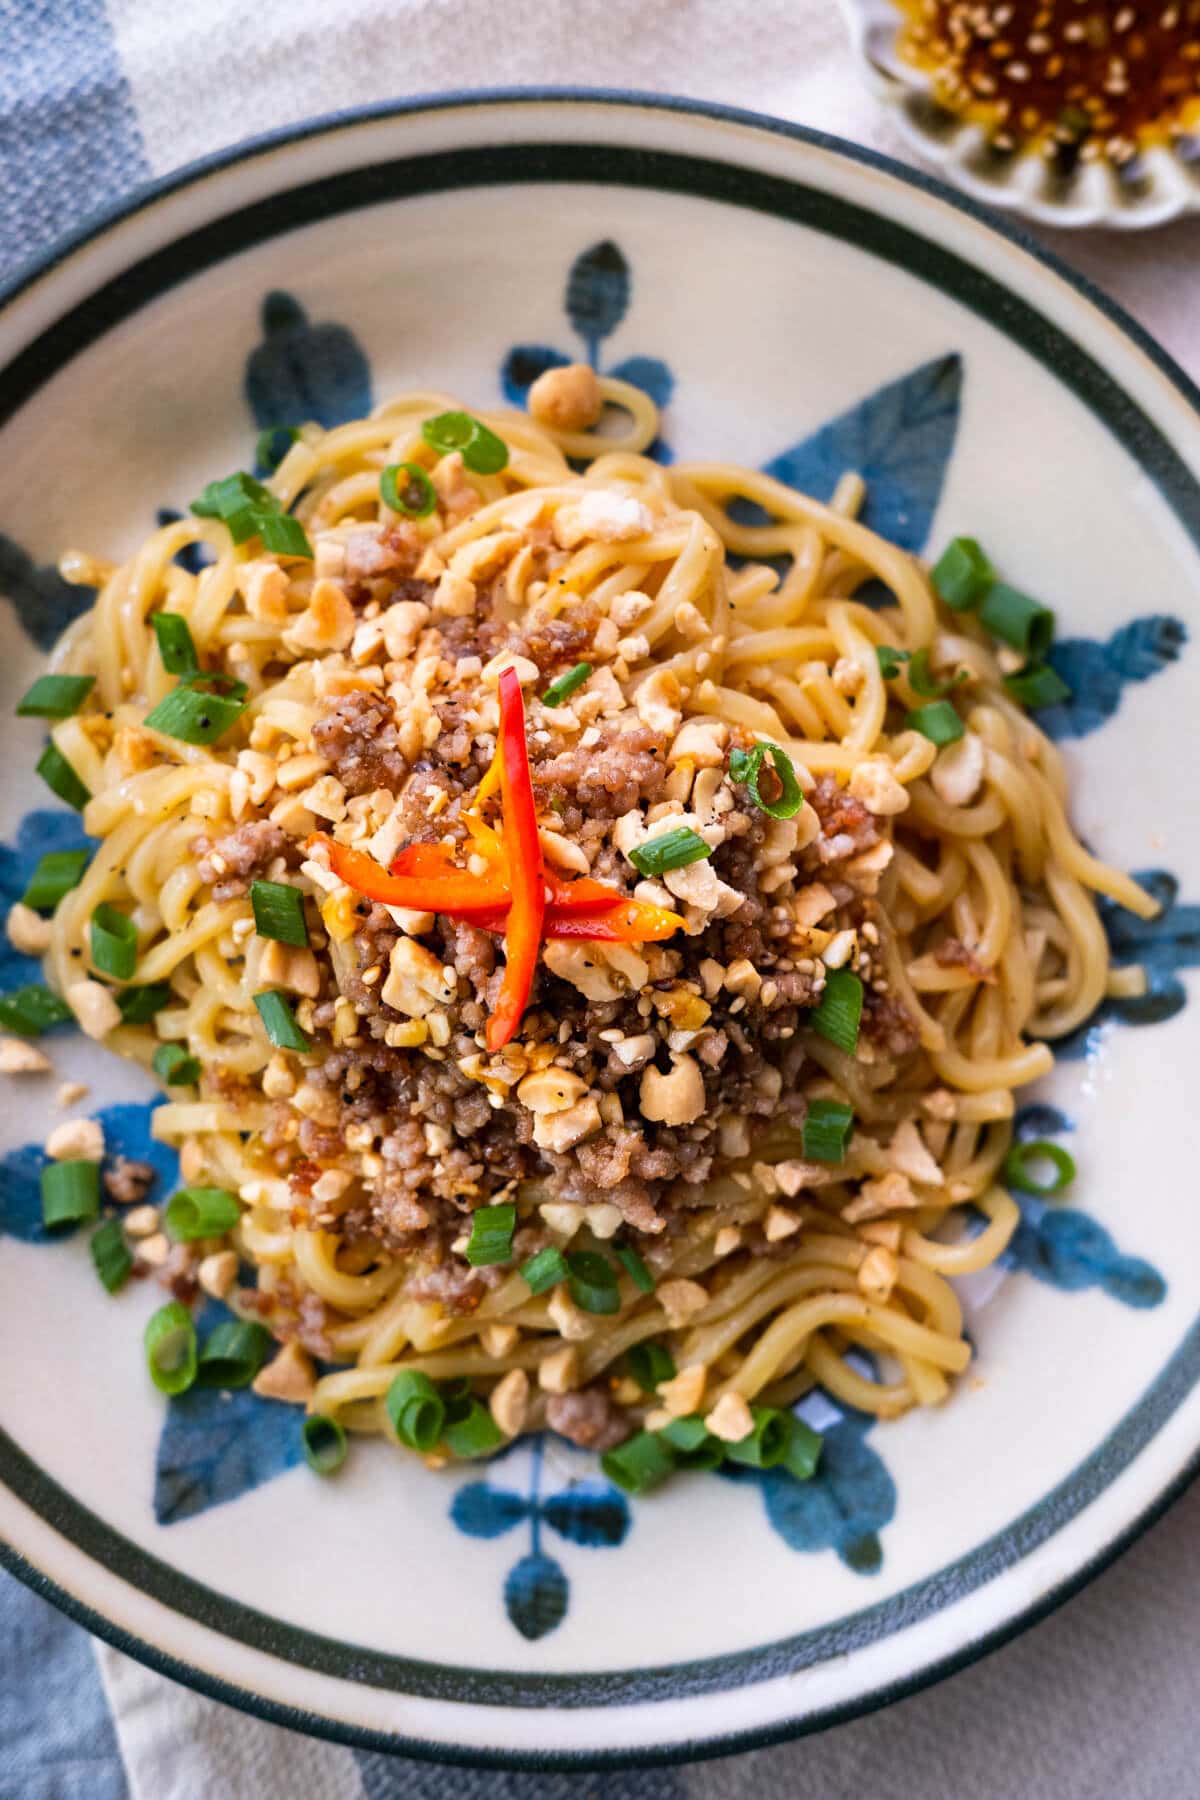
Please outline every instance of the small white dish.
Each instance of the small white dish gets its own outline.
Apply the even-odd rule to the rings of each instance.
[[[859,66],[873,91],[889,107],[896,126],[913,152],[974,198],[1046,226],[1064,228],[1105,227],[1127,230],[1147,229],[1200,210],[1200,136],[1183,139],[1178,147],[1152,147],[1121,168],[1107,161],[1081,162],[1067,175],[1031,153],[997,151],[979,127],[941,106],[933,96],[928,74],[901,57],[899,45],[904,19],[894,0],[839,0]]]
[[[688,1758],[816,1729],[936,1679],[1047,1610],[1120,1549],[1190,1476],[1200,1442],[1200,1216],[1189,1188],[1200,1154],[1200,1007],[1187,1002],[1200,939],[1200,835],[1193,767],[1200,659],[1189,643],[1200,585],[1200,420],[1194,391],[1136,327],[964,201],[868,153],[764,119],[636,96],[519,95],[454,98],[328,120],[184,172],[59,252],[0,307],[0,594],[0,911],[21,893],[35,858],[80,830],[33,777],[41,729],[11,709],[79,598],[52,569],[64,547],[121,555],[215,475],[248,464],[260,428],[300,417],[335,423],[406,387],[436,385],[484,407],[512,397],[547,359],[584,356],[653,390],[664,407],[661,453],[767,463],[824,496],[849,464],[868,478],[868,520],[914,550],[972,531],[1017,581],[1058,606],[1063,665],[1076,699],[1042,720],[1063,742],[1082,837],[1123,868],[1153,872],[1165,912],[1149,926],[1108,914],[1116,960],[1148,968],[1148,997],[1108,1002],[1022,1118],[1034,1135],[1065,1134],[1081,1171],[1068,1206],[1027,1200],[1009,1271],[965,1291],[978,1358],[945,1410],[882,1425],[811,1395],[825,1459],[814,1483],[688,1476],[633,1504],[602,1480],[593,1460],[550,1437],[472,1469],[435,1475],[375,1440],[326,1483],[301,1466],[297,1413],[275,1402],[199,1389],[169,1407],[146,1379],[139,1333],[157,1298],[143,1282],[110,1299],[96,1281],[83,1237],[48,1243],[39,1223],[39,1147],[60,1112],[48,1077],[5,1090],[0,1139],[0,1526],[11,1566],[100,1634],[181,1680],[293,1727],[408,1754],[542,1768]],[[111,1149],[154,1156],[169,1193],[174,1160],[148,1138],[151,1083],[77,1035],[46,1039],[60,1076],[87,1081]],[[0,992],[37,977],[0,934]]]

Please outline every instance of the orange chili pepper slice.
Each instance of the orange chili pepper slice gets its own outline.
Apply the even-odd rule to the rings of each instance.
[[[449,913],[469,919],[479,912],[510,905],[509,887],[448,866],[437,871],[396,875],[382,868],[371,856],[317,833],[308,845],[321,844],[327,850],[331,869],[347,885],[379,903],[413,910]]]

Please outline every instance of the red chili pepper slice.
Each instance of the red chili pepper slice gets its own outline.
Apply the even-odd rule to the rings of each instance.
[[[415,910],[449,913],[469,919],[481,912],[509,906],[510,898],[508,887],[450,867],[435,873],[399,875],[389,873],[366,854],[318,833],[309,843],[320,843],[327,849],[331,869],[347,885],[379,903]]]
[[[460,878],[465,874],[502,895],[506,907],[511,894],[506,865],[498,865],[478,847],[469,854],[483,854],[489,863],[488,873],[480,876],[465,870],[455,861],[456,851],[445,844],[418,843],[409,845],[400,851],[390,866],[393,876],[439,879],[445,876]],[[623,903],[623,896],[614,888],[589,877],[564,879],[546,867],[544,871],[547,904],[567,913],[581,915],[601,914]],[[456,908],[437,903],[430,903],[430,910],[453,913]]]
[[[496,1052],[517,1035],[529,998],[536,969],[546,904],[544,871],[527,747],[524,705],[518,676],[513,668],[502,669],[499,679],[502,814],[504,825],[504,845],[512,892],[505,934],[505,967],[496,1008],[488,1021],[485,1040],[489,1051]]]

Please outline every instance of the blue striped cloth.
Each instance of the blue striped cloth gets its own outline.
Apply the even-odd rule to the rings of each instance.
[[[596,1776],[495,1774],[444,1769],[307,1741],[188,1693],[99,1644],[12,1578],[0,1572],[0,1800],[616,1800],[783,1800],[868,1795],[877,1800],[1173,1800],[1196,1793],[1193,1674],[1200,1636],[1190,1543],[1200,1527],[1200,1494],[1194,1494],[1108,1577],[1020,1641],[927,1694],[813,1740],[720,1763]],[[551,8],[528,0],[295,0],[286,7],[251,7],[224,0],[0,0],[0,282],[46,254],[60,236],[180,162],[310,114],[413,92],[502,83],[586,83],[694,93],[789,116],[893,149],[886,126],[858,86],[828,0],[578,0]],[[1200,359],[1196,296],[1200,223],[1127,247],[1069,246],[1194,368]]]

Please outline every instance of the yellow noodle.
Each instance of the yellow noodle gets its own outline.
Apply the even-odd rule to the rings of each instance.
[[[991,1265],[1010,1242],[1020,1211],[999,1183],[1018,1089],[1052,1068],[1048,1044],[1089,1017],[1105,995],[1142,992],[1144,971],[1111,968],[1095,894],[1151,917],[1154,899],[1081,847],[1068,822],[1064,759],[1006,693],[995,650],[975,618],[940,613],[921,564],[859,522],[864,483],[847,474],[826,506],[752,471],[721,463],[662,465],[648,458],[659,416],[640,390],[602,376],[597,426],[556,432],[508,411],[480,415],[510,448],[507,467],[484,475],[429,448],[422,424],[459,404],[442,393],[409,393],[332,432],[307,423],[268,484],[317,541],[324,562],[256,555],[213,519],[162,526],[121,566],[70,553],[65,570],[100,587],[92,611],[66,632],[52,666],[97,677],[83,710],[53,726],[54,741],[91,793],[82,820],[101,848],[53,917],[47,976],[64,993],[91,975],[90,916],[103,901],[133,912],[139,943],[132,984],[170,984],[167,1002],[148,1025],[117,1025],[109,1046],[148,1066],[160,1041],[180,1044],[202,1067],[200,1087],[176,1088],[155,1115],[155,1135],[180,1147],[185,1179],[234,1190],[245,1208],[233,1242],[256,1270],[258,1305],[275,1330],[352,1366],[319,1376],[309,1403],[356,1430],[395,1436],[382,1400],[399,1372],[466,1380],[484,1401],[513,1370],[529,1377],[526,1429],[557,1421],[556,1394],[590,1386],[618,1399],[635,1424],[659,1404],[631,1387],[624,1358],[639,1343],[666,1342],[679,1368],[704,1366],[703,1411],[727,1396],[789,1406],[818,1381],[839,1402],[888,1418],[942,1401],[970,1358],[953,1279]],[[796,1014],[794,1075],[807,1099],[848,1101],[857,1123],[840,1166],[811,1162],[790,1096],[772,1088],[754,1145],[734,1128],[708,1181],[672,1189],[678,1230],[641,1240],[658,1282],[650,1294],[622,1274],[615,1314],[587,1317],[503,1271],[457,1312],[439,1294],[440,1263],[402,1245],[414,1226],[398,1177],[413,1144],[380,1142],[409,1120],[341,1122],[369,1036],[347,983],[359,979],[352,894],[331,889],[303,847],[315,827],[352,843],[384,828],[392,792],[325,793],[318,723],[340,696],[362,687],[392,704],[408,762],[417,765],[444,724],[423,703],[448,666],[420,649],[421,616],[408,651],[376,650],[369,624],[390,607],[387,578],[330,649],[312,649],[301,630],[320,576],[360,552],[398,541],[434,587],[449,569],[448,603],[486,589],[492,622],[513,632],[608,631],[605,671],[623,726],[718,721],[722,747],[765,737],[792,756],[809,799],[866,822],[865,851],[826,871],[811,803],[792,825],[763,823],[756,867],[763,913],[833,882],[826,909],[794,918],[786,954],[818,983],[840,926],[884,1023],[850,1056]],[[188,744],[142,725],[171,687],[150,621],[163,608],[184,617],[203,662],[247,684],[246,711],[216,746]],[[264,872],[305,895],[311,946],[287,950],[258,936],[241,875],[212,861],[213,845],[245,820],[271,824],[285,845]],[[904,673],[885,681],[877,649],[930,650],[934,670],[966,672],[956,701],[983,777],[957,800],[936,746],[903,718],[921,700]],[[503,1187],[531,1241],[604,1253],[616,1215],[567,1213],[541,1174]],[[746,833],[752,804],[722,769],[696,768],[696,745],[670,761],[667,792]],[[525,1065],[463,1056],[444,1011],[426,1004],[401,1018],[400,1049],[427,1033],[416,1062],[478,1062],[496,1100],[523,1077]],[[438,506],[416,523],[385,507],[378,478],[388,461],[415,462],[431,474]],[[254,997],[286,984],[311,1052],[280,1051],[266,1037]],[[719,964],[695,1021],[661,1023],[674,1056],[699,1037],[730,970]],[[538,756],[572,749],[587,693],[538,729]],[[472,703],[476,754],[490,757],[499,720],[486,669]],[[437,1254],[461,1258],[471,1208],[500,1178],[490,1170],[462,1200],[462,1234]],[[879,612],[852,598],[868,577],[885,583],[895,602]],[[428,1110],[413,1117],[431,1157],[450,1131]],[[645,1026],[653,1034],[669,976],[646,981]],[[215,559],[194,575],[173,560],[189,544],[206,544]],[[855,1364],[861,1350],[888,1358],[892,1378],[869,1381]],[[765,510],[767,524],[745,525],[728,510],[739,497]],[[444,794],[429,788],[427,819],[451,815]],[[363,1229],[393,1205],[396,1235]],[[903,1197],[873,1213],[870,1183]],[[972,1237],[963,1231],[968,1200],[987,1221]],[[912,1171],[913,1137],[938,1168]],[[342,1101],[321,1071],[337,1052]],[[588,496],[614,526],[586,525]]]

